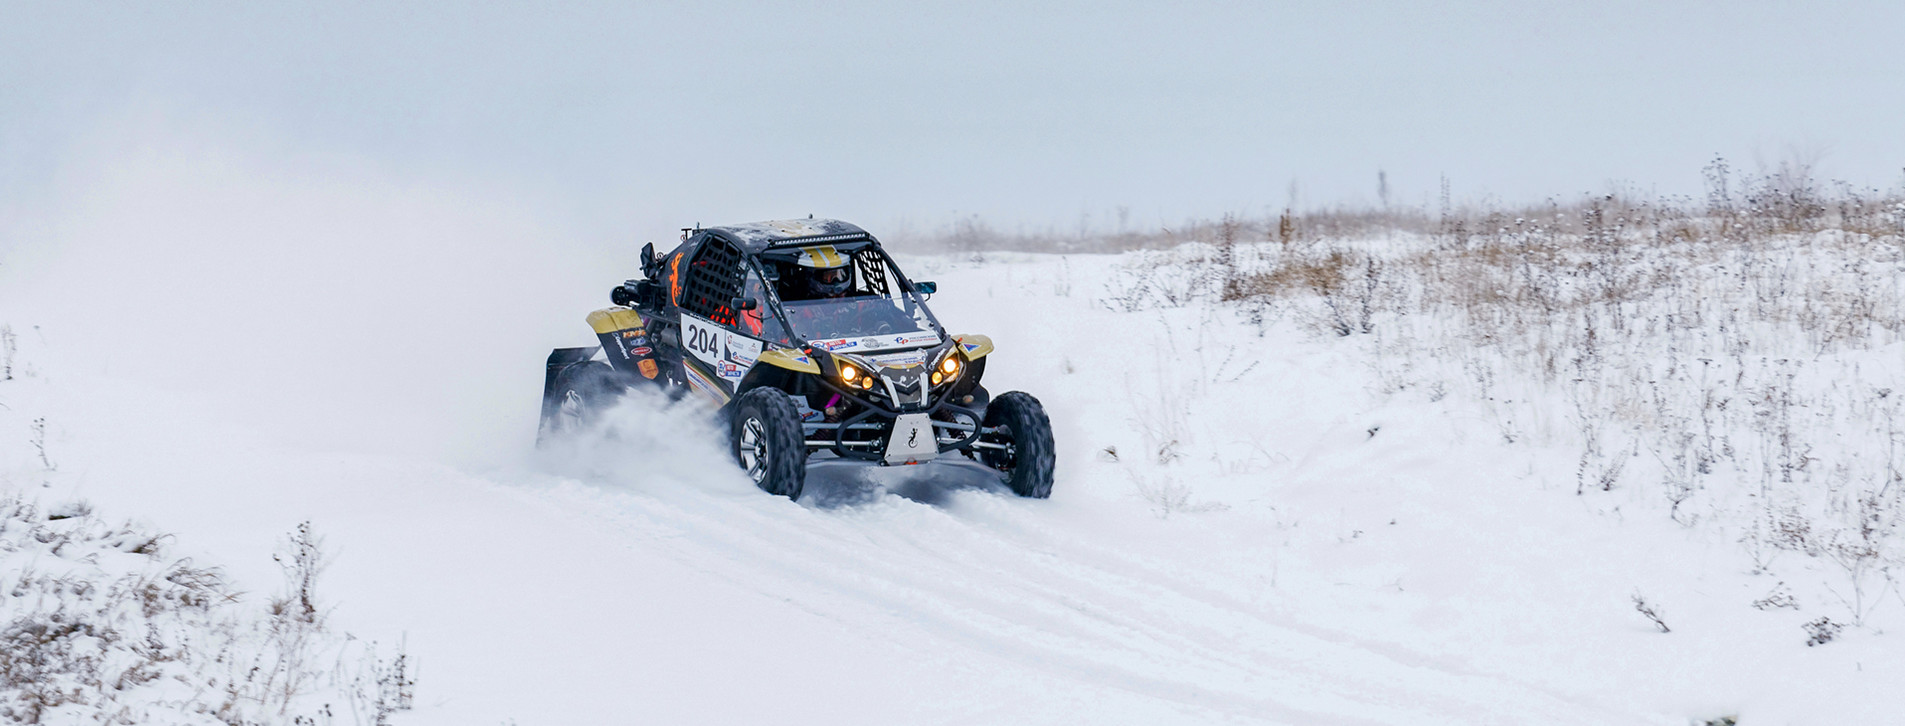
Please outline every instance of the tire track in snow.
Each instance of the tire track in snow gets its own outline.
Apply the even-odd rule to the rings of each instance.
[[[596,511],[595,523],[709,575],[882,639],[937,653],[949,644],[1014,668],[1100,685],[1175,704],[1249,720],[1301,723],[1521,723],[1537,718],[1549,723],[1634,722],[1639,718],[1447,663],[1394,645],[1368,642],[1296,623],[1282,622],[1229,596],[1189,581],[1181,563],[1161,562],[1085,532],[1054,527],[1048,507],[974,491],[953,491],[943,508],[888,495],[834,511],[804,508],[776,499],[649,482],[649,495],[614,489],[609,483],[560,485],[542,494],[572,509]]]

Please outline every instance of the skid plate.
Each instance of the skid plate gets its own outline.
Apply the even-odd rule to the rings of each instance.
[[[929,415],[924,413],[901,414],[895,420],[885,453],[884,462],[889,465],[915,463],[930,460],[936,457],[938,452],[937,437]]]

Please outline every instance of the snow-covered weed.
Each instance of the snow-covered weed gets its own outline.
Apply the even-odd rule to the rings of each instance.
[[[1173,250],[1145,250],[1134,252],[1109,271],[1099,304],[1109,310],[1127,313],[1158,309],[1180,308],[1192,303],[1216,299],[1222,292],[1226,271],[1215,248],[1208,245],[1186,245]]]
[[[29,443],[34,449],[43,471],[50,472],[56,471],[58,467],[49,455],[47,447],[47,420],[43,417],[35,417],[30,424],[31,437]]]
[[[1808,636],[1806,643],[1809,647],[1823,645],[1836,639],[1843,629],[1843,624],[1834,621],[1827,617],[1823,616],[1815,620],[1805,623],[1802,628]]]
[[[10,325],[0,325],[0,381],[13,381],[13,369],[15,357],[17,353],[17,337]]]
[[[1635,592],[1631,597],[1635,610],[1652,623],[1662,633],[1670,633],[1671,629],[1666,623],[1658,605],[1649,601],[1639,592]]]
[[[1140,497],[1160,519],[1165,519],[1174,513],[1198,513],[1228,510],[1230,505],[1219,502],[1202,501],[1198,502],[1192,500],[1194,492],[1189,486],[1178,482],[1169,475],[1146,476],[1133,472],[1129,472],[1135,490]]]
[[[1155,385],[1148,387],[1137,384],[1128,384],[1129,398],[1133,411],[1133,420],[1143,439],[1146,456],[1157,464],[1170,464],[1184,456],[1184,448],[1189,442],[1189,400],[1186,382],[1172,378],[1168,371],[1160,371]]]
[[[15,493],[0,497],[0,678],[0,715],[15,723],[69,723],[297,724],[388,723],[388,714],[407,708],[414,684],[413,667],[401,650],[389,661],[381,660],[374,646],[328,630],[314,589],[321,552],[307,524],[290,538],[280,560],[286,565],[287,591],[261,611],[250,606],[219,569],[170,555],[169,536],[129,524],[107,525],[81,502],[41,509]]]

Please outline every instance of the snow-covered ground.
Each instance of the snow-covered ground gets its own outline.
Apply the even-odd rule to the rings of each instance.
[[[1498,404],[1392,385],[1395,368],[1369,364],[1374,336],[1324,336],[1292,315],[1265,320],[1219,300],[1117,310],[1104,283],[1128,272],[1133,258],[994,254],[905,258],[912,277],[939,281],[933,309],[952,329],[994,337],[988,388],[1033,392],[1052,416],[1061,456],[1051,500],[1018,500],[972,468],[940,464],[898,471],[819,467],[799,503],[754,491],[730,465],[701,413],[634,401],[611,417],[616,446],[540,454],[532,449],[542,358],[552,345],[588,342],[581,316],[633,267],[633,244],[618,269],[534,241],[556,237],[508,210],[395,185],[341,191],[206,162],[192,178],[158,185],[134,163],[86,183],[85,203],[13,232],[50,241],[14,249],[0,280],[0,320],[15,335],[11,380],[0,381],[0,473],[8,490],[49,507],[83,498],[105,519],[134,518],[175,536],[170,545],[264,601],[283,579],[270,553],[298,523],[310,520],[332,557],[316,588],[334,632],[403,646],[416,665],[415,707],[395,724],[762,723],[1707,723],[1897,723],[1905,711],[1905,605],[1894,592],[1833,642],[1811,648],[1801,624],[1838,611],[1817,564],[1797,554],[1762,571],[1729,530],[1679,524],[1656,492],[1637,486],[1590,497],[1576,494],[1582,452],[1562,433],[1505,441]],[[1653,606],[1670,633],[1636,611],[1636,597]],[[0,599],[0,617],[21,613],[19,599]],[[1798,605],[1754,607],[1779,592]],[[6,571],[36,565],[1,553]]]

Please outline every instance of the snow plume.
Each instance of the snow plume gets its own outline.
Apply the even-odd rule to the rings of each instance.
[[[677,506],[701,506],[703,497],[757,499],[761,494],[734,463],[725,419],[699,397],[673,398],[643,385],[631,389],[625,398],[578,433],[545,439],[533,457],[537,470],[567,480],[576,480],[606,492],[631,493]],[[887,493],[925,504],[946,505],[959,492],[982,491],[1011,496],[992,471],[952,454],[931,468],[871,468],[822,452],[810,457],[801,504],[821,509],[835,509],[881,502]]]
[[[420,178],[357,157],[287,149],[256,133],[140,117],[104,126],[68,152],[41,198],[13,200],[0,220],[0,305],[17,331],[38,327],[68,373],[102,374],[174,390],[208,392],[224,400],[237,418],[318,445],[387,452],[419,447],[430,454],[471,458],[527,439],[535,418],[540,351],[574,339],[554,334],[579,329],[578,311],[597,305],[622,268],[634,268],[634,248],[598,255],[580,247],[576,233],[548,226],[532,193],[461,179]]]
[[[571,435],[550,437],[536,453],[535,461],[547,472],[588,481],[606,488],[645,492],[686,487],[741,492],[756,491],[737,468],[728,464],[734,459],[726,447],[726,431],[715,418],[711,409],[698,398],[673,399],[648,387],[637,387],[596,421]]]

